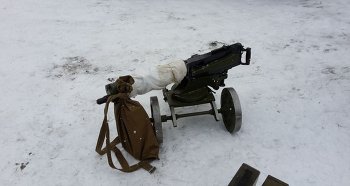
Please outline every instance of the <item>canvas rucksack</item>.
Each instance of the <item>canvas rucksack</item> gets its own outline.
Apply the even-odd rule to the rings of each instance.
[[[118,93],[114,95],[109,96],[104,109],[104,117],[97,142],[96,148],[96,152],[102,155],[107,154],[108,162],[112,168],[125,172],[132,172],[142,168],[151,173],[156,169],[150,163],[153,159],[158,159],[159,148],[159,144],[156,137],[154,128],[146,112],[140,103],[129,98],[129,94],[132,90],[132,84],[135,82],[131,76],[124,76],[119,78],[116,82]],[[110,141],[110,132],[107,117],[108,109],[110,102],[114,102],[114,111],[118,135],[114,140]],[[130,166],[116,145],[121,143],[123,148],[136,159],[140,160],[140,162],[134,165]],[[116,168],[113,162],[111,152],[113,151],[122,168]],[[105,140],[105,146],[103,149],[102,147]]]

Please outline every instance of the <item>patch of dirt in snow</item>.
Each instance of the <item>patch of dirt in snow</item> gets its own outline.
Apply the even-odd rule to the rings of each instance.
[[[80,56],[76,56],[74,57],[67,57],[63,58],[64,62],[62,65],[55,64],[49,71],[49,77],[59,78],[64,77],[69,77],[73,78],[75,76],[79,74],[87,74],[96,73],[99,69],[91,64],[89,62],[86,58]]]
[[[65,62],[62,64],[54,64],[52,68],[48,70],[48,76],[46,77],[57,78],[68,78],[71,80],[75,80],[75,78],[79,75],[95,75],[99,72],[101,71],[104,73],[113,72],[111,67],[108,67],[100,68],[90,63],[85,57],[79,56],[75,56],[73,57],[65,57],[61,59]]]
[[[22,171],[27,167],[30,162],[31,161],[24,161],[26,162],[16,163],[15,164],[16,168],[17,166],[16,170],[21,170]],[[31,151],[30,153],[29,151],[28,156],[30,156],[34,155]]]
[[[18,167],[22,170],[30,163],[28,162],[24,163],[15,163],[16,166],[20,166]]]
[[[211,49],[221,47],[223,45],[229,45],[226,43],[217,41],[213,41],[209,43],[208,44],[210,48]]]
[[[221,47],[225,45],[231,45],[229,44],[224,42],[216,41],[212,41],[206,44],[210,47],[205,47],[202,49],[198,50],[198,53],[202,54],[203,53],[210,52],[207,50],[213,50]]]

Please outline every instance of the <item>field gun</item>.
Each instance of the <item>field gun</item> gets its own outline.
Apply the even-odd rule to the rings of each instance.
[[[163,141],[162,127],[162,123],[172,119],[173,126],[177,127],[177,119],[185,117],[210,114],[214,116],[215,120],[219,122],[219,112],[221,115],[226,129],[231,133],[237,132],[241,128],[242,120],[242,114],[240,102],[237,94],[234,88],[230,87],[227,87],[222,90],[221,97],[221,108],[218,110],[215,102],[214,92],[212,89],[217,90],[221,87],[225,86],[224,80],[228,77],[228,70],[239,65],[249,65],[251,56],[251,48],[245,48],[239,43],[234,44],[222,47],[201,55],[196,54],[184,61],[187,69],[187,73],[183,80],[178,84],[174,84],[170,89],[164,88],[163,91],[164,100],[168,103],[171,114],[171,116],[161,115],[158,99],[156,96],[150,98],[152,121],[153,121],[159,143]],[[175,112],[175,108],[199,105],[203,104],[211,104],[211,109],[207,111],[195,112],[183,114],[178,114]],[[245,61],[242,63],[242,57],[245,52]]]

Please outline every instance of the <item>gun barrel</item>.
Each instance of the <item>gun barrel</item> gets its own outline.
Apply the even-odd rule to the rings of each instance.
[[[107,95],[103,97],[96,100],[96,103],[100,105],[101,104],[103,104],[107,102],[109,95]]]

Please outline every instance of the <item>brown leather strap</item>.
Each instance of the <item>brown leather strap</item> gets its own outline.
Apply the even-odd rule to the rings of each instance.
[[[130,166],[121,152],[116,146],[116,145],[120,143],[120,139],[119,136],[115,138],[111,143],[110,140],[110,133],[107,118],[109,103],[119,98],[118,94],[109,97],[106,103],[104,111],[104,117],[95,149],[98,154],[102,155],[107,154],[108,163],[112,168],[117,169],[124,172],[132,172],[142,168],[149,172],[149,173],[153,173],[155,169],[156,168],[152,166],[148,163],[151,161],[142,161],[134,165]],[[111,151],[113,151],[119,162],[122,168],[120,169],[115,167],[115,166],[112,159]],[[106,143],[106,146],[102,149],[103,144],[105,139]]]

